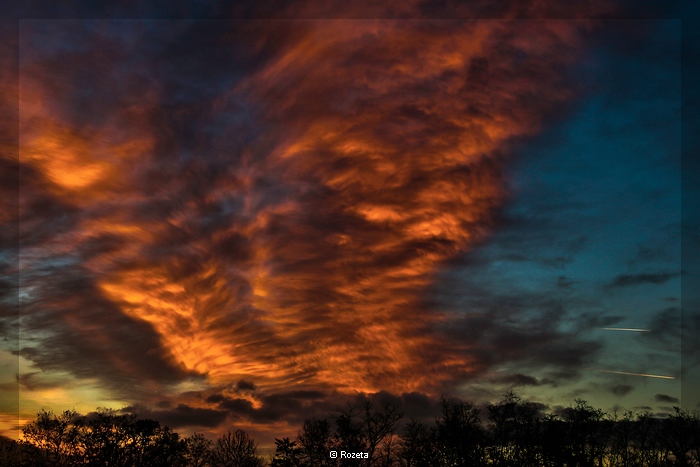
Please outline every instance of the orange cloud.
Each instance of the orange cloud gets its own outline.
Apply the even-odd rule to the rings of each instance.
[[[39,276],[28,296],[44,303],[29,309],[48,314],[92,345],[117,342],[109,325],[117,312],[124,323],[148,327],[155,335],[144,354],[161,358],[177,374],[200,377],[209,387],[223,387],[236,380],[253,381],[263,394],[290,388],[326,388],[343,393],[389,391],[434,393],[481,370],[484,365],[465,343],[444,337],[436,328],[451,317],[425,304],[424,293],[444,263],[474,246],[490,230],[494,213],[506,198],[500,167],[513,140],[535,134],[542,120],[572,94],[561,72],[576,57],[584,21],[333,20],[319,21],[258,22],[236,46],[247,51],[250,70],[233,84],[198,87],[189,63],[137,60],[136,70],[123,51],[100,56],[98,70],[115,70],[119,80],[139,83],[140,89],[125,87],[107,74],[92,78],[102,87],[94,109],[74,109],[79,76],[38,59],[21,70],[20,161],[32,173],[24,229],[61,226],[26,249],[26,268],[51,271]],[[77,297],[61,302],[43,282],[66,262],[84,279],[77,292],[106,307],[93,324],[71,314],[65,303],[82,304]],[[64,225],[37,206],[39,197],[50,198],[68,220]],[[139,374],[140,364],[114,356],[111,364],[119,374]],[[48,66],[58,75],[51,86],[36,77]],[[125,40],[131,54],[147,53]],[[60,304],[62,312],[51,315],[46,308]],[[72,58],[85,68],[85,58],[78,53]],[[129,91],[144,97],[135,105]],[[221,38],[217,51],[230,45]],[[233,64],[220,75],[233,74]]]

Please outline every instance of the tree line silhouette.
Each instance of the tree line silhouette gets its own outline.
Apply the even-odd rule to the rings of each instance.
[[[398,405],[388,402],[377,404],[366,398],[362,404],[348,404],[325,419],[306,419],[294,440],[287,437],[275,440],[275,452],[269,459],[263,458],[255,441],[243,430],[229,431],[213,442],[199,433],[185,438],[156,421],[105,409],[83,417],[72,410],[57,414],[42,410],[23,430],[24,437],[20,442],[4,438],[0,441],[0,465],[10,467],[78,466],[141,467],[313,467],[466,467],[493,466],[526,467],[621,467],[700,466],[700,415],[676,408],[667,418],[657,418],[650,411],[609,415],[580,399],[558,415],[542,413],[538,405],[521,399],[511,392],[500,402],[486,407],[487,416],[482,420],[480,409],[472,403],[445,396],[440,401],[441,414],[430,425],[412,419],[401,426],[402,414]],[[363,453],[362,459],[346,458],[341,453]],[[330,451],[338,452],[337,458],[331,458]]]

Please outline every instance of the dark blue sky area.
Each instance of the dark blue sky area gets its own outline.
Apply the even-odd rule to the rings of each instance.
[[[559,357],[578,367],[578,371],[564,376],[570,393],[590,398],[607,408],[622,402],[627,407],[652,405],[654,395],[660,391],[680,397],[680,380],[661,380],[599,372],[610,370],[680,377],[681,272],[680,21],[671,20],[655,25],[652,34],[624,44],[609,43],[594,50],[577,76],[586,92],[563,119],[520,147],[506,169],[511,198],[501,212],[495,233],[461,260],[436,288],[435,298],[458,313],[466,313],[465,326],[470,327],[472,313],[494,315],[504,335],[525,323],[541,331],[544,323],[566,333],[572,341],[581,341],[574,354],[560,353]],[[547,337],[544,330],[538,339],[519,334],[520,345],[532,348],[523,359],[500,370],[533,376],[534,394],[543,394],[542,381],[553,381],[544,388],[556,387],[557,371],[541,365],[542,353],[558,353],[560,342]],[[498,334],[484,336],[495,354],[505,353]],[[647,329],[651,332],[605,331],[605,327]],[[642,21],[628,21],[623,27],[639,31]],[[618,24],[600,32],[615,36]],[[551,364],[562,363],[550,354]],[[504,378],[504,387],[516,380]]]

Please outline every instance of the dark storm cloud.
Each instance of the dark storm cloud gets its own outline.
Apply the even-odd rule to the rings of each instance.
[[[206,402],[208,408],[214,411],[226,413],[228,422],[235,425],[250,424],[257,426],[272,424],[282,427],[291,427],[295,430],[307,419],[330,419],[341,411],[346,411],[353,407],[357,409],[364,408],[368,400],[373,411],[379,411],[387,404],[396,407],[403,416],[403,423],[413,419],[431,423],[440,412],[439,397],[415,392],[398,395],[385,391],[372,394],[344,394],[337,392],[326,392],[315,390],[296,390],[255,395],[250,399],[243,399],[231,393],[214,393],[207,395],[203,394],[196,396],[194,403]]]
[[[243,380],[239,380],[236,384],[236,389],[242,391],[249,390],[247,391],[252,391],[256,389],[257,387],[254,383],[247,381]]]
[[[67,270],[61,267],[62,274],[57,274],[50,262],[45,267],[34,271],[39,277],[24,275],[23,280],[30,284],[41,280],[42,285],[41,294],[36,294],[32,301],[24,302],[21,321],[23,329],[29,329],[44,336],[40,341],[27,334],[18,353],[32,362],[42,371],[67,370],[79,378],[99,378],[123,395],[137,392],[143,395],[149,391],[148,386],[173,383],[192,375],[169,361],[158,337],[147,324],[126,316],[97,290],[89,276],[78,268]]]
[[[555,382],[547,378],[540,380],[532,376],[527,375],[520,373],[514,373],[516,374],[506,375],[501,377],[494,380],[494,382],[499,383],[505,384],[509,385],[513,387],[532,386],[539,386],[547,384],[555,385]]]
[[[440,330],[448,335],[461,335],[463,344],[462,351],[475,357],[474,361],[480,363],[480,372],[507,362],[517,363],[519,370],[541,370],[546,367],[549,377],[539,383],[555,384],[559,381],[578,378],[585,367],[590,364],[603,348],[602,343],[586,334],[604,323],[615,323],[620,319],[591,312],[575,317],[576,326],[567,331],[562,330],[562,324],[573,319],[565,307],[563,299],[558,298],[556,293],[523,292],[516,294],[512,292],[508,294],[493,288],[489,283],[479,285],[467,280],[461,283],[463,298],[459,304],[465,311],[460,321],[451,321],[449,329]],[[514,375],[511,384],[526,383],[528,378],[519,379]]]
[[[347,401],[347,396],[337,394],[327,394],[320,391],[310,390],[298,390],[275,393],[257,395],[252,399],[245,399],[231,395],[216,393],[210,395],[205,398],[206,402],[215,406],[217,410],[225,411],[234,423],[243,421],[258,424],[282,421],[294,426],[300,425],[307,418],[325,418],[338,407]]]
[[[251,415],[256,415],[260,413],[259,409],[254,409],[252,404],[249,400],[243,399],[232,399],[224,398],[218,403],[220,408],[232,413],[235,417],[242,416],[246,418],[251,418]],[[207,400],[214,400],[219,398],[210,398]],[[270,413],[263,410],[263,414]],[[281,417],[281,414],[277,415]]]
[[[656,394],[653,399],[657,402],[670,403],[674,403],[676,404],[680,402],[678,398],[671,396],[663,394]]]
[[[541,257],[540,242],[551,245],[566,237],[560,230],[561,226],[541,225],[540,219],[530,220],[508,217],[510,224],[506,235],[498,234],[488,242],[494,248],[477,250],[464,256],[464,266],[439,289],[440,304],[468,311],[459,332],[465,332],[472,345],[489,365],[497,365],[506,361],[517,362],[518,370],[542,371],[543,367],[548,369],[545,373],[548,377],[540,381],[525,374],[502,377],[501,383],[522,386],[547,383],[556,386],[558,382],[579,378],[587,362],[591,362],[602,348],[601,342],[591,340],[584,334],[604,323],[618,322],[620,318],[607,316],[603,311],[574,312],[577,303],[566,296],[577,287],[577,282],[560,275],[555,284],[549,284],[544,288],[554,287],[547,292],[519,291],[510,286],[511,280],[498,273],[499,269],[494,269],[492,281],[488,271],[496,265],[514,261],[530,261],[538,263],[546,268],[558,268],[571,261],[585,242],[582,236],[564,246],[568,258],[564,256]],[[567,333],[560,330],[560,324],[573,319],[577,324]],[[508,254],[508,250],[528,252],[517,259]],[[451,287],[459,291],[459,297],[452,298]]]
[[[190,407],[184,404],[178,404],[175,408],[167,410],[152,410],[144,406],[139,405],[129,406],[119,410],[123,413],[131,413],[140,418],[147,418],[159,421],[163,425],[175,429],[185,427],[203,427],[214,428],[220,426],[227,419],[227,412],[203,408]]]
[[[676,277],[680,277],[680,273],[655,273],[653,274],[643,273],[641,274],[623,274],[619,275],[609,283],[606,287],[611,288],[618,288],[648,284],[661,285]]]

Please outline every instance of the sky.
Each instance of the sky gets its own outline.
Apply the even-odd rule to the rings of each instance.
[[[20,19],[16,31],[16,90],[10,83],[7,60],[3,63],[3,96],[16,95],[18,139],[15,157],[3,141],[2,180],[18,180],[2,216],[2,328],[6,336],[0,357],[1,431],[11,436],[40,410],[90,412],[101,406],[136,412],[184,433],[201,432],[213,437],[233,427],[245,429],[264,444],[279,436],[294,436],[305,418],[324,415],[362,396],[402,402],[405,417],[432,419],[441,393],[483,404],[497,401],[510,389],[554,412],[581,398],[607,411],[650,410],[662,416],[676,405],[699,410],[700,349],[688,338],[700,331],[699,301],[683,282],[696,277],[692,253],[700,242],[697,216],[682,206],[698,196],[683,160],[682,20],[626,17],[614,3],[578,2],[558,11],[543,3],[453,8],[425,2],[406,2],[394,11],[372,5],[360,14],[348,5],[330,3],[320,11],[305,3],[288,4],[277,17],[235,10],[228,19],[120,19],[120,12],[89,16],[52,11],[48,19]],[[150,11],[132,17],[156,18]]]

